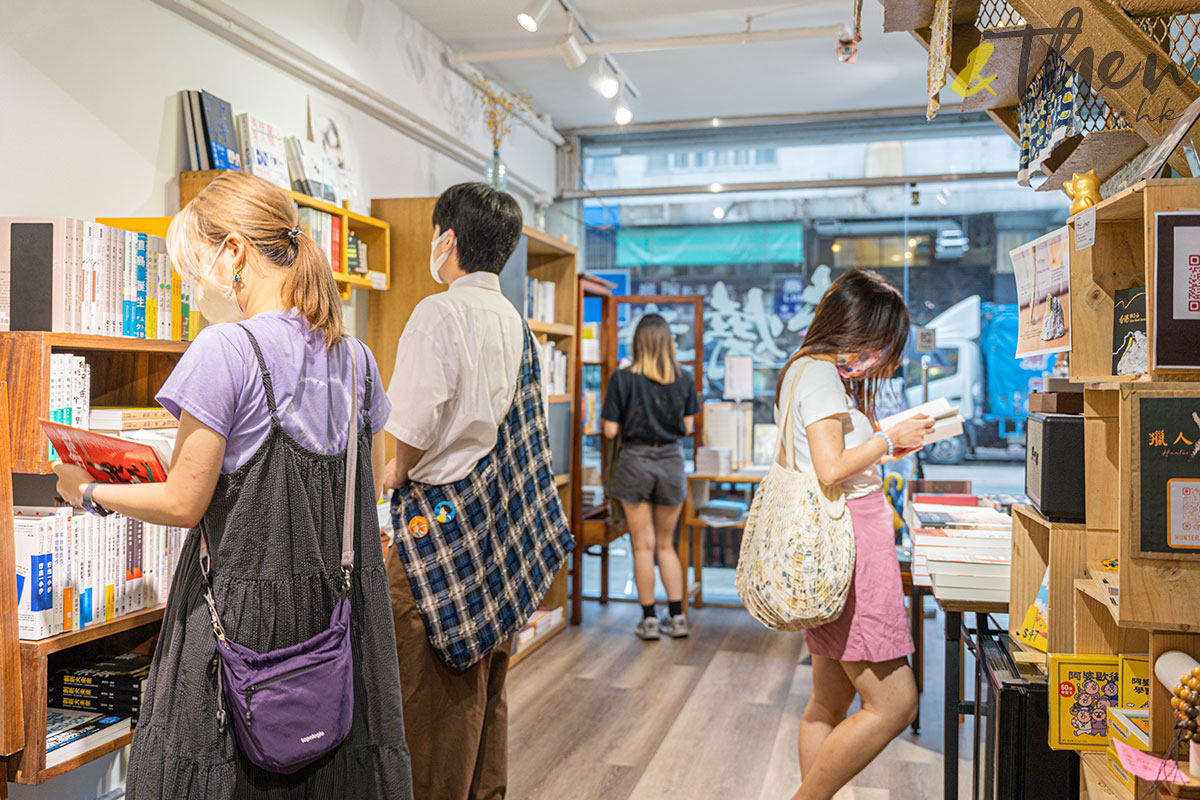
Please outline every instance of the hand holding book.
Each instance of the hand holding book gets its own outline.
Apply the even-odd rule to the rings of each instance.
[[[962,434],[964,421],[958,412],[958,406],[953,406],[944,398],[938,398],[929,402],[887,417],[879,421],[879,428],[892,436],[891,430],[897,429],[907,420],[920,419],[924,420],[922,427],[925,434],[918,440],[907,440],[902,443],[893,436],[893,442],[897,451],[904,447],[922,447],[940,440]]]
[[[918,449],[924,444],[927,436],[933,430],[935,422],[934,418],[923,414],[915,414],[889,425],[885,424],[888,420],[881,421],[880,428],[890,439],[893,446],[893,457],[900,457],[905,453]]]

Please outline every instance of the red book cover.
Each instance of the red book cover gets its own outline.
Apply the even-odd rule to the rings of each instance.
[[[933,494],[917,493],[913,495],[912,502],[915,504],[930,504],[953,505],[972,507],[979,507],[979,499],[977,495],[971,494]]]
[[[121,438],[63,425],[44,419],[38,420],[63,462],[83,467],[99,482],[134,483],[160,482],[166,480],[166,471],[152,445],[125,440]]]
[[[342,218],[333,214],[332,218],[332,267],[334,272],[345,272],[341,261],[341,232]]]

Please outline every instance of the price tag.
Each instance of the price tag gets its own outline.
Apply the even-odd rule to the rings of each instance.
[[[932,352],[937,349],[936,338],[936,329],[925,327],[921,327],[916,329],[916,352]]]
[[[386,290],[387,288],[388,281],[386,273],[372,270],[367,273],[373,289],[378,290]]]
[[[1096,210],[1094,206],[1085,209],[1074,216],[1075,238],[1075,250],[1077,251],[1089,248],[1095,243]]]

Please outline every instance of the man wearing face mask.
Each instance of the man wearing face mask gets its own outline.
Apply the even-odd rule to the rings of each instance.
[[[479,800],[505,797],[507,776],[507,728],[505,686],[512,634],[539,602],[572,543],[551,471],[536,344],[520,313],[501,292],[499,273],[516,248],[523,228],[520,208],[512,197],[479,183],[452,186],[437,201],[432,215],[431,276],[449,290],[424,298],[414,310],[400,338],[388,393],[393,408],[385,429],[396,440],[396,457],[386,465],[384,484],[391,489],[395,543],[387,558],[407,733],[417,797],[444,800]]]

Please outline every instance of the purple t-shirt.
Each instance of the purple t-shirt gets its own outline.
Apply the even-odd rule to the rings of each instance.
[[[322,454],[338,453],[345,447],[349,420],[348,395],[352,368],[347,356],[346,342],[352,346],[358,365],[358,401],[360,409],[365,389],[365,368],[370,370],[373,384],[369,414],[371,432],[378,433],[386,423],[391,407],[370,349],[349,338],[327,350],[324,337],[293,310],[263,312],[242,323],[255,335],[270,373],[279,417],[283,429],[302,446]],[[270,415],[257,358],[246,333],[233,323],[206,326],[184,353],[155,398],[177,419],[184,410],[227,439],[221,473],[228,474],[246,463],[266,439],[270,428]]]

